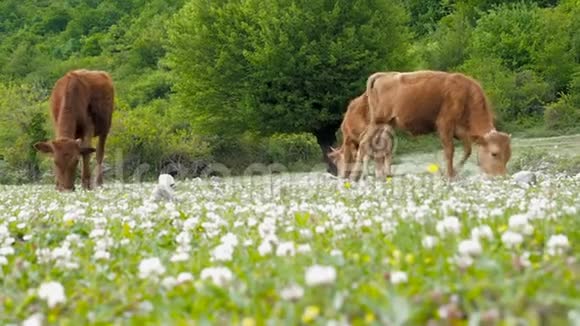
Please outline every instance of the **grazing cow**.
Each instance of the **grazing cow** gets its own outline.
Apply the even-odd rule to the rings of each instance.
[[[74,191],[75,174],[80,156],[83,160],[81,177],[83,189],[91,189],[90,154],[96,151],[96,185],[100,186],[103,182],[103,160],[106,139],[110,129],[114,104],[115,91],[112,80],[108,73],[100,71],[76,70],[67,73],[56,82],[51,95],[51,110],[56,139],[37,143],[33,146],[40,152],[52,154],[54,161],[54,168],[57,191]],[[99,136],[97,149],[91,147],[92,138]]]
[[[340,127],[343,139],[340,148],[332,150],[328,155],[331,160],[338,167],[338,176],[343,179],[348,177],[357,152],[359,147],[359,143],[367,128],[369,121],[368,103],[366,92],[350,102]],[[365,172],[369,155],[372,152],[375,162],[375,167],[376,175],[380,177],[391,174],[392,153],[394,141],[394,133],[391,127],[387,125],[383,125],[374,135],[364,151],[365,155],[363,159],[364,165],[363,169]]]
[[[504,175],[508,172],[506,166],[511,156],[511,135],[496,130],[493,123],[493,112],[484,91],[478,82],[462,74],[437,71],[418,71],[405,73],[395,72],[381,72],[371,75],[367,81],[367,92],[369,104],[369,130],[361,144],[371,141],[369,137],[379,125],[388,124],[397,129],[403,130],[414,136],[437,132],[443,146],[447,167],[446,171],[449,180],[456,175],[453,166],[454,138],[462,141],[465,155],[458,165],[462,166],[471,154],[472,141],[479,145],[479,163],[481,171],[489,175]],[[361,145],[357,154],[357,160],[351,177],[355,180],[359,178],[361,161],[365,147]]]

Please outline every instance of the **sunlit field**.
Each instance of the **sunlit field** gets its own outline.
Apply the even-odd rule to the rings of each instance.
[[[338,325],[378,324],[395,325],[446,324],[452,320],[472,325],[525,321],[529,324],[566,324],[580,321],[580,264],[577,245],[580,238],[580,180],[575,177],[541,174],[534,186],[517,185],[510,179],[487,180],[474,176],[449,184],[435,174],[398,176],[383,181],[372,178],[351,184],[320,173],[252,177],[177,181],[177,203],[149,201],[154,185],[110,183],[96,192],[55,193],[52,186],[5,186],[0,188],[0,264],[2,291],[0,298],[0,324],[42,321],[58,324],[196,324],[203,321],[219,325],[305,324]]]

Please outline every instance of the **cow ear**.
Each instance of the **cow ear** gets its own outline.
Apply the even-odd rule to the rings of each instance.
[[[34,148],[43,153],[53,153],[53,148],[51,143],[49,142],[39,142],[34,144]]]
[[[486,137],[480,136],[474,136],[473,139],[474,143],[475,143],[480,146],[484,146],[488,143],[487,142],[485,138]]]
[[[91,147],[81,147],[80,149],[80,153],[81,155],[85,155],[90,154],[96,151],[96,149]]]

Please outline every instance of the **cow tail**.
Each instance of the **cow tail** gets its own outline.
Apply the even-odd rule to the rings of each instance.
[[[375,73],[368,77],[367,82],[366,88],[367,100],[368,103],[370,120],[373,121],[374,107],[374,100],[375,102],[374,96],[373,96],[375,83],[378,78],[383,74],[379,72],[380,73]]]

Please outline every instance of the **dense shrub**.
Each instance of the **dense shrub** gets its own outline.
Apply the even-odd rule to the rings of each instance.
[[[415,50],[422,59],[421,67],[425,68],[448,71],[453,69],[465,61],[467,54],[467,47],[464,45],[469,42],[472,28],[467,18],[462,12],[456,12],[443,18],[439,23],[439,28],[430,36],[422,39],[417,43]]]
[[[126,178],[130,177],[136,179],[153,177],[169,169],[183,176],[190,176],[197,173],[196,165],[200,160],[209,162],[210,152],[208,144],[199,137],[194,135],[190,130],[174,128],[171,117],[166,112],[169,105],[169,101],[161,100],[152,102],[148,106],[132,110],[117,110],[114,115],[114,124],[107,144],[108,158],[108,164],[115,166],[114,173],[119,174],[118,170],[122,170],[122,175],[116,176]]]
[[[281,164],[289,168],[290,170],[304,168],[308,169],[308,167],[319,162],[320,160],[320,149],[316,141],[316,139],[312,134],[304,133],[299,133],[295,134],[275,134],[268,139],[268,153],[273,162]]]
[[[0,84],[0,155],[7,164],[6,168],[13,172],[9,173],[14,176],[19,175],[18,180],[33,181],[38,180],[41,174],[40,163],[40,156],[34,148],[33,143],[48,139],[48,118],[45,103],[41,102],[45,96],[42,91],[28,85],[8,84]]]
[[[500,60],[496,58],[470,58],[458,69],[475,78],[481,83],[493,106],[494,111],[501,124],[512,129],[533,126],[541,123],[543,118],[544,104],[550,100],[549,85],[537,75],[534,71],[528,70],[524,70],[517,72],[511,71],[502,65]]]
[[[546,127],[552,129],[564,130],[568,129],[576,130],[576,131],[580,129],[580,66],[576,71],[570,84],[568,94],[564,94],[557,102],[551,104],[545,113],[545,119]]]

